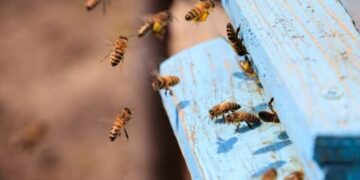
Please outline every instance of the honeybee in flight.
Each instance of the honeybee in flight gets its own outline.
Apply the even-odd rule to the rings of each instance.
[[[268,170],[263,174],[261,179],[264,180],[276,180],[277,176],[277,173],[276,169],[272,168]]]
[[[100,4],[102,1],[103,5],[103,11],[105,14],[107,2],[108,3],[110,4],[110,0],[86,0],[85,2],[85,6],[88,12],[89,11],[90,11]]]
[[[121,35],[114,41],[113,45],[113,49],[108,53],[104,59],[104,60],[108,58],[109,54],[110,56],[110,61],[112,66],[114,67],[121,63],[122,64],[124,60],[124,56],[126,52],[128,45],[128,41],[129,41],[127,36]]]
[[[230,23],[228,23],[226,27],[227,37],[230,44],[238,55],[242,56],[248,54],[248,53],[245,46],[244,46],[241,38],[239,38],[240,26],[235,30],[232,24]]]
[[[304,173],[301,171],[297,171],[293,172],[284,178],[284,180],[303,180],[304,178]]]
[[[273,96],[269,101],[268,106],[271,111],[272,112],[265,111],[261,111],[259,112],[259,116],[263,121],[268,122],[278,123],[280,122],[278,116],[276,112],[273,108],[273,105],[272,104],[274,100]]]
[[[142,37],[152,32],[153,32],[158,39],[163,40],[166,32],[166,28],[171,21],[172,23],[173,17],[173,16],[170,11],[166,11],[168,10],[159,12],[151,17],[152,18],[147,19],[145,22],[138,31],[138,37]]]
[[[226,101],[216,105],[209,110],[209,115],[210,119],[217,119],[218,116],[222,116],[224,120],[225,118],[225,114],[229,112],[233,112],[241,108],[241,105],[240,105],[235,102],[232,102]]]
[[[153,73],[152,83],[152,87],[154,91],[158,91],[164,89],[165,89],[165,95],[167,95],[167,91],[169,91],[169,93],[172,97],[173,95],[173,91],[169,88],[176,85],[180,82],[180,78],[176,76],[160,76],[158,72],[154,72],[156,73]]]
[[[205,22],[211,10],[212,10],[215,8],[215,4],[213,0],[199,0],[201,1],[197,4],[196,4],[194,8],[193,7],[190,11],[189,10],[185,16],[185,20],[188,21],[193,21],[196,23]]]
[[[12,142],[15,146],[19,147],[23,150],[31,150],[41,143],[40,142],[44,139],[44,138],[47,132],[47,125],[43,122],[32,122],[21,130],[18,135],[17,133],[12,140]]]
[[[117,115],[112,127],[109,133],[109,137],[111,141],[113,141],[117,138],[116,137],[121,135],[121,132],[120,132],[123,127],[125,134],[125,135],[128,141],[129,138],[128,133],[125,127],[125,126],[130,120],[132,116],[132,112],[129,108],[125,107],[121,112],[121,113]]]
[[[247,54],[245,57],[245,60],[239,62],[239,64],[242,70],[244,71],[245,75],[251,78],[256,78],[257,76],[256,72],[254,70],[251,62]]]
[[[260,123],[260,122],[259,118],[255,115],[250,113],[241,111],[236,111],[238,112],[234,112],[226,116],[225,121],[227,123],[233,123],[237,125],[237,130],[240,125],[241,122],[245,122],[249,128],[253,128],[251,124],[253,123],[257,124]]]

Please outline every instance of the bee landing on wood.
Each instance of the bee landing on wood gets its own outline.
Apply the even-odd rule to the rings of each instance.
[[[145,22],[141,27],[138,32],[138,37],[142,37],[152,32],[158,39],[163,40],[166,32],[166,28],[171,21],[172,23],[173,17],[173,16],[170,11],[162,11],[160,12],[159,12]]]
[[[128,41],[129,41],[127,36],[120,35],[114,42],[113,45],[113,49],[108,53],[104,59],[104,60],[108,58],[109,54],[110,56],[110,61],[112,66],[114,67],[121,63],[122,64],[124,60],[124,56],[126,52],[128,45]]]
[[[198,23],[203,22],[205,22],[211,10],[213,10],[215,7],[215,3],[212,1],[214,0],[200,0],[200,1],[194,8],[187,12],[187,13],[185,16],[185,20],[188,21],[193,21],[198,24]]]
[[[261,120],[262,119],[265,122],[269,122],[278,123],[280,122],[278,116],[276,112],[273,108],[273,105],[272,104],[274,100],[273,96],[269,101],[268,106],[271,111],[272,112],[264,111],[259,112],[259,116]]]
[[[225,117],[225,123],[232,123],[237,125],[236,131],[239,127],[241,122],[245,122],[249,128],[253,128],[251,124],[259,124],[260,122],[259,118],[257,116],[250,113],[241,111],[237,111],[230,114]]]
[[[235,102],[230,102],[226,101],[216,105],[209,110],[209,116],[211,120],[215,118],[216,120],[218,116],[222,116],[224,120],[225,118],[225,114],[229,112],[233,112],[241,108],[241,106]]]
[[[272,168],[268,170],[262,175],[262,176],[261,180],[276,180],[277,176],[277,172],[276,169]]]
[[[245,47],[242,42],[242,39],[238,37],[240,30],[240,26],[235,30],[231,23],[228,23],[226,27],[226,29],[228,41],[238,55],[242,56],[248,54],[248,53]]]
[[[110,4],[110,0],[86,0],[85,2],[85,6],[88,12],[89,11],[90,11],[96,7],[102,2],[103,4],[103,11],[105,14],[107,2],[108,3]]]
[[[284,178],[284,180],[303,180],[304,178],[304,173],[301,171],[297,171],[293,172]]]
[[[132,116],[132,111],[128,108],[124,108],[121,113],[117,115],[112,127],[109,133],[109,137],[111,141],[113,141],[117,138],[116,137],[121,135],[121,129],[123,128],[127,139],[128,141],[129,137],[127,131],[125,127],[125,126],[130,120]]]
[[[153,74],[152,83],[152,87],[154,91],[159,91],[163,89],[165,90],[165,95],[167,95],[167,91],[169,91],[169,93],[172,97],[173,95],[173,91],[169,88],[176,85],[180,82],[180,78],[176,76],[161,76],[156,72],[154,73]]]

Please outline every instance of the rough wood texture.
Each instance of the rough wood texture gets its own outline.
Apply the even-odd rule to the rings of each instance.
[[[252,111],[252,106],[256,112],[266,109],[270,97],[266,96],[254,80],[248,79],[240,69],[237,63],[238,58],[227,42],[220,38],[196,46],[180,53],[165,61],[161,66],[160,71],[161,75],[178,75],[181,79],[180,84],[173,88],[174,96],[165,96],[163,91],[160,92],[165,108],[170,120],[171,124],[191,173],[193,179],[243,179],[258,178],[268,169],[272,167],[278,170],[280,178],[294,170],[302,169],[298,156],[283,127],[279,124],[263,123],[251,130],[244,124],[235,132],[236,126],[224,124],[220,120],[212,122],[207,118],[209,109],[216,104],[226,100],[232,100],[242,104],[242,110]]]
[[[360,163],[360,94],[360,46],[359,35],[352,23],[351,19],[339,2],[335,0],[296,0],[276,1],[264,0],[260,1],[252,0],[223,0],[223,4],[235,26],[241,25],[244,40],[259,73],[264,89],[276,99],[275,107],[278,111],[283,124],[298,150],[305,160],[316,160],[322,167],[333,164],[352,165]],[[359,171],[356,177],[360,176]]]

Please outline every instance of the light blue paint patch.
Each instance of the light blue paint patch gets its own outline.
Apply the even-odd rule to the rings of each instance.
[[[160,93],[171,124],[193,179],[248,179],[257,178],[267,168],[272,167],[277,168],[280,179],[294,170],[302,169],[298,154],[289,139],[278,139],[285,130],[280,124],[262,123],[249,129],[244,122],[236,132],[236,125],[226,124],[220,119],[211,121],[208,117],[208,110],[218,103],[228,100],[240,103],[243,111],[255,111],[268,110],[267,105],[270,98],[264,94],[255,81],[244,76],[238,64],[238,58],[231,47],[221,37],[186,50],[174,56],[162,63],[160,70],[160,75],[175,75],[180,77],[180,83],[173,88],[174,96],[165,96],[163,90]]]

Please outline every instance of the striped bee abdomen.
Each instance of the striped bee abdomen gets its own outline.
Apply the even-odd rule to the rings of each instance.
[[[228,23],[226,28],[228,40],[230,41],[232,47],[233,47],[237,54],[242,56],[247,54],[247,51],[241,40],[238,36],[240,29],[239,27],[235,32],[235,30],[231,23]]]
[[[111,64],[112,66],[116,66],[122,61],[123,61],[124,54],[124,50],[120,49],[116,49],[112,52],[111,57]]]
[[[187,12],[187,14],[185,16],[185,20],[190,21],[191,21],[200,17],[203,12],[199,7],[194,7],[194,8]]]
[[[166,78],[167,84],[167,86],[170,87],[177,85],[180,81],[180,79],[178,77],[174,76],[169,76]]]

